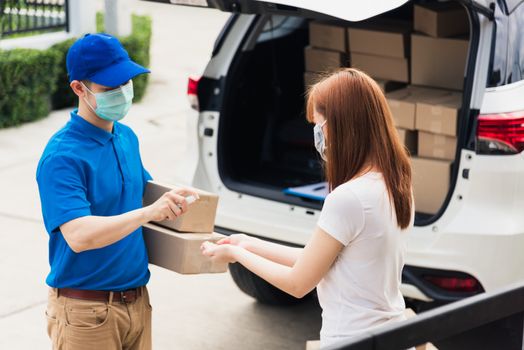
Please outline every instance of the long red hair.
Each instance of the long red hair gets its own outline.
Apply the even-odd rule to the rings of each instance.
[[[398,226],[403,230],[410,225],[413,204],[412,197],[412,181],[411,166],[408,152],[400,140],[394,125],[393,118],[383,93],[375,81],[363,72],[352,68],[345,68],[324,78],[310,88],[307,100],[307,120],[313,123],[315,110],[327,120],[326,161],[325,167],[326,177],[332,189],[354,178],[368,165],[381,172],[396,214]]]

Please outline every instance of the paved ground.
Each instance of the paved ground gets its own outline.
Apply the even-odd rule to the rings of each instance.
[[[43,281],[48,271],[47,254],[47,237],[41,221],[40,208],[36,184],[34,179],[37,161],[49,137],[69,119],[68,111],[56,111],[44,120],[19,127],[0,131],[0,256],[0,349],[40,349],[50,347],[45,332],[44,312],[47,288]],[[320,319],[318,306],[314,303],[284,309],[259,305],[237,289],[228,274],[195,276],[183,276],[152,266],[151,295],[154,311],[154,349],[299,349],[304,347],[305,340],[318,337]],[[157,179],[189,184],[196,160],[195,115],[188,107],[185,92],[188,75],[201,73],[209,56],[213,42],[227,15],[219,12],[157,4],[137,2],[134,6],[134,12],[150,14],[153,18],[152,68],[151,83],[146,97],[141,104],[135,105],[125,121],[139,135],[145,165]]]

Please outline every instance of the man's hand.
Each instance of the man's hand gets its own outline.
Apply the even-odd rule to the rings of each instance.
[[[198,193],[185,188],[175,189],[165,193],[157,201],[145,208],[148,221],[161,221],[166,219],[173,220],[188,211],[188,205],[186,197],[193,196],[197,199],[199,199]]]

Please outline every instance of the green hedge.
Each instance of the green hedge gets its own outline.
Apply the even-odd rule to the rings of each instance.
[[[130,36],[119,38],[121,42],[130,55],[131,59],[141,65],[148,67],[150,62],[150,44],[152,31],[151,28],[151,17],[132,15],[132,33]],[[57,109],[68,107],[75,106],[77,102],[77,98],[71,90],[69,86],[65,60],[68,49],[74,43],[75,38],[55,45],[52,48],[61,52],[62,61],[60,64],[61,69],[59,75],[58,88],[52,98],[54,108]],[[144,74],[133,79],[134,91],[134,102],[140,101],[144,96],[150,74]],[[97,12],[97,32],[104,32],[103,19],[103,14]]]
[[[22,49],[17,49],[5,51],[0,50],[0,128],[12,126],[47,116],[52,109],[57,109],[76,106],[77,98],[70,89],[65,60],[68,49],[76,39],[71,39],[59,43],[46,50]],[[132,21],[133,27],[131,36],[119,38],[132,59],[139,64],[148,67],[150,61],[151,21],[150,17],[132,15]],[[134,79],[134,102],[140,101],[144,95],[150,75],[144,74]],[[97,30],[103,32],[103,14],[97,14]]]
[[[0,52],[0,128],[17,125],[25,122],[42,118],[48,115],[51,110],[51,95],[56,88],[59,70],[60,54],[55,50],[14,49]]]
[[[57,76],[58,80],[57,88],[52,96],[52,103],[54,109],[60,109],[75,106],[77,103],[78,98],[72,91],[69,84],[68,76],[66,66],[66,55],[71,45],[78,39],[72,38],[60,43],[54,45],[50,48],[58,52],[60,59],[58,66],[58,72]]]

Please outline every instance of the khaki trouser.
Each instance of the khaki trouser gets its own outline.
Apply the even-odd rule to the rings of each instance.
[[[78,350],[91,350],[96,349],[100,350],[127,349],[145,350],[152,349],[151,324],[152,309],[150,305],[147,287],[143,287],[143,294],[134,302],[130,303],[112,302],[112,293],[108,302],[75,299],[57,295],[57,291],[54,287],[49,290],[48,304],[46,312],[47,322],[47,332],[52,342],[52,348],[56,350],[67,350],[71,349]]]

